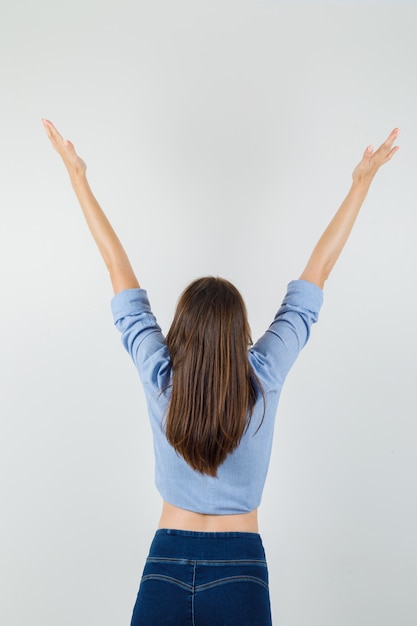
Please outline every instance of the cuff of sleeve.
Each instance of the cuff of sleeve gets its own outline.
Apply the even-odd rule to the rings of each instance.
[[[313,312],[319,312],[323,302],[323,290],[315,284],[305,280],[293,280],[288,284],[288,288],[286,296],[284,300],[284,304],[290,301],[294,304],[296,304]]]
[[[136,288],[134,289],[127,289],[120,292],[114,296],[111,301],[111,307],[114,323],[123,318],[130,315],[134,315],[142,312],[151,313],[151,310],[146,290],[141,288]]]

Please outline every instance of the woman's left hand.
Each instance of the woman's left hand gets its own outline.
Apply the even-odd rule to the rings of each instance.
[[[399,150],[399,146],[392,147],[399,134],[399,128],[395,128],[384,142],[375,152],[372,145],[367,147],[359,164],[357,165],[352,174],[353,183],[370,183],[380,167],[391,159],[395,153]]]

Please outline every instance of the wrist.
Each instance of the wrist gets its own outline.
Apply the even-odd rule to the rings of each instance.
[[[78,187],[87,184],[86,170],[84,169],[80,169],[76,168],[78,169],[71,169],[73,170],[68,169],[68,171],[70,178],[71,183],[73,187]]]
[[[367,176],[359,177],[353,179],[352,182],[351,189],[358,192],[367,193],[370,187],[373,180],[374,175],[370,175],[368,174]]]

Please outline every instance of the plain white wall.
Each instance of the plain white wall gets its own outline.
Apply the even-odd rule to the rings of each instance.
[[[0,207],[1,337],[0,508],[0,623],[10,626],[128,625],[146,553],[158,519],[160,499],[153,485],[152,445],[143,396],[135,371],[112,325],[109,304],[111,290],[104,266],[87,231],[62,166],[45,137],[39,118],[49,116],[89,164],[90,182],[125,245],[163,329],[167,331],[180,290],[197,275],[224,275],[239,287],[247,303],[254,339],[266,328],[282,298],[288,281],[299,275],[314,244],[349,187],[351,172],[368,143],[379,144],[394,126],[401,126],[400,152],[379,174],[349,242],[326,287],[324,309],[310,342],[288,378],[279,409],[271,466],[260,514],[261,530],[269,559],[274,620],[279,626],[415,626],[417,619],[416,381],[415,377],[417,297],[415,288],[417,95],[415,75],[417,7],[415,3],[307,3],[260,1],[75,1],[0,3]]]

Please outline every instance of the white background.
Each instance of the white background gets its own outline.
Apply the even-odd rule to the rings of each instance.
[[[314,244],[349,188],[351,172],[369,143],[379,144],[394,126],[401,126],[400,152],[380,171],[346,248],[325,288],[325,305],[310,342],[288,378],[279,409],[271,465],[260,514],[261,531],[269,560],[274,623],[280,626],[413,626],[417,623],[416,372],[416,113],[417,3],[312,3],[260,1],[76,0],[69,2],[0,0],[0,212],[1,332],[0,513],[0,623],[9,626],[111,626],[128,624],[147,550],[158,520],[160,501],[153,484],[152,444],[142,391],[135,371],[112,325],[109,304],[111,290],[105,268],[87,231],[63,167],[46,138],[39,118],[48,116],[86,159],[92,186],[124,244],[164,331],[168,329],[179,293],[195,277],[206,274],[225,276],[238,286],[246,301],[255,340],[269,324],[289,282],[300,274]]]

